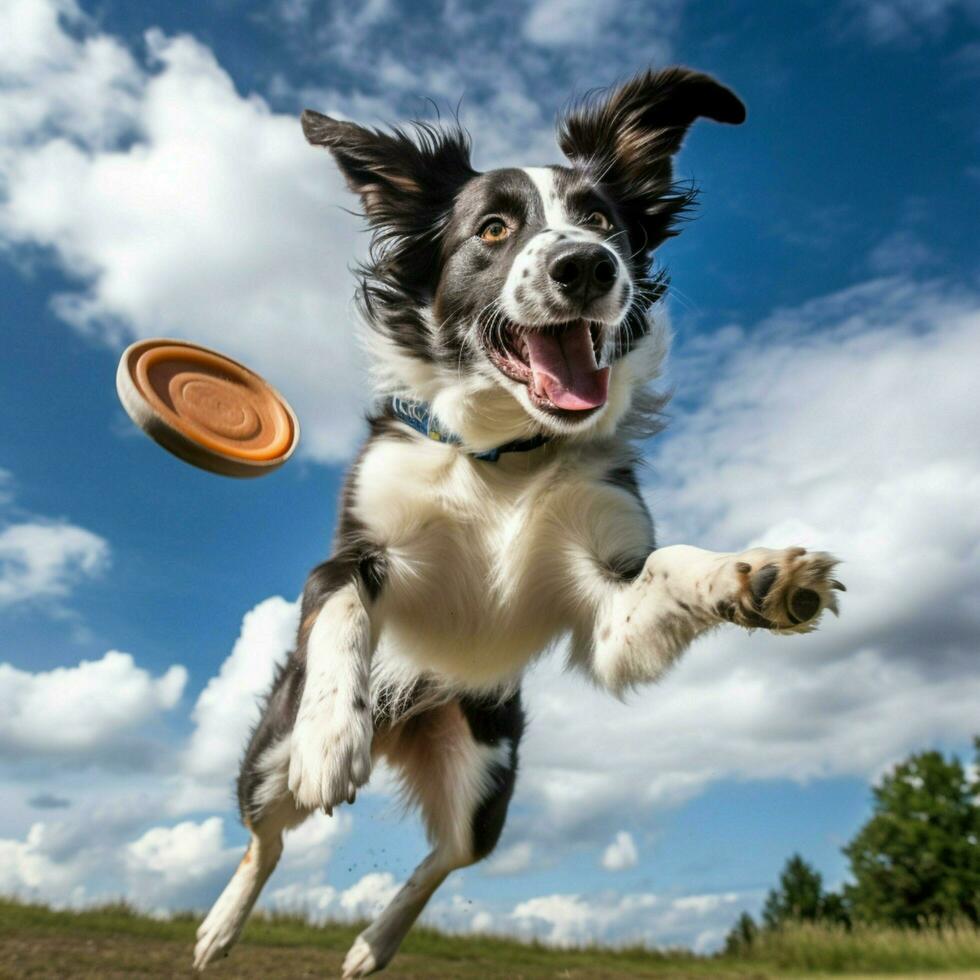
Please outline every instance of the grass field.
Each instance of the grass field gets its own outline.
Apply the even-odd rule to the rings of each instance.
[[[951,930],[941,934],[912,934],[890,929],[849,933],[803,928],[765,939],[750,958],[698,957],[686,952],[661,953],[639,948],[615,950],[599,948],[565,951],[498,938],[450,937],[428,929],[414,932],[385,976],[397,980],[514,980],[619,980],[630,977],[654,977],[675,980],[706,978],[749,980],[802,976],[832,976],[850,980],[887,973],[891,977],[945,976],[949,980],[980,980],[980,932],[973,929]],[[0,978],[173,978],[190,976],[190,953],[196,921],[187,915],[159,922],[120,906],[75,913],[0,899]],[[298,918],[255,918],[229,959],[208,970],[208,976],[252,980],[303,977],[335,977],[357,927],[344,925],[311,926]]]

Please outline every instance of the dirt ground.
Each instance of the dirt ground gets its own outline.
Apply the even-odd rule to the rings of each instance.
[[[138,978],[191,978],[189,945],[184,942],[128,936],[80,937],[57,935],[0,936],[0,977],[4,980],[82,978],[89,980],[134,980]],[[638,967],[595,968],[558,963],[529,965],[526,969],[511,963],[502,966],[484,958],[452,961],[406,953],[398,958],[382,976],[395,980],[544,980],[621,980],[628,977],[657,977],[666,980],[693,980],[709,976],[725,980],[768,980],[778,975],[755,971],[746,972],[719,970],[687,972],[652,964],[648,970]],[[235,950],[230,958],[208,969],[206,976],[215,980],[276,980],[280,978],[338,978],[343,956],[329,951],[299,947],[275,947],[243,944]],[[892,980],[912,980],[917,977],[951,980],[980,980],[980,970],[960,973],[891,975]],[[837,976],[836,980],[862,980],[856,977]]]
[[[197,976],[190,969],[191,950],[186,943],[126,936],[110,937],[27,936],[22,938],[0,936],[0,977],[11,980],[25,978],[76,978],[90,980],[129,980],[133,978],[189,978]],[[485,960],[437,962],[432,958],[409,954],[401,955],[383,975],[391,980],[505,980],[542,980],[547,977],[575,980],[619,980],[626,977],[658,976],[670,980],[682,980],[684,974],[663,971],[639,972],[571,969],[560,966],[533,967],[515,973],[513,964],[502,967]],[[269,980],[310,977],[325,978],[339,977],[342,955],[323,950],[298,947],[273,947],[242,944],[225,960],[209,968],[205,976],[216,979]],[[763,977],[759,974],[714,974],[718,977]]]

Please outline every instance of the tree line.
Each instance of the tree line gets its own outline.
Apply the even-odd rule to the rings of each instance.
[[[980,926],[980,736],[974,739],[975,759],[971,768],[936,751],[918,752],[899,764],[873,787],[873,814],[843,851],[850,864],[850,879],[839,892],[824,890],[822,876],[797,853],[785,863],[778,885],[768,893],[759,922],[744,912],[727,937],[726,951],[733,954],[747,950],[761,931],[773,931],[798,923],[819,923],[846,928],[858,923],[917,929],[969,923]]]

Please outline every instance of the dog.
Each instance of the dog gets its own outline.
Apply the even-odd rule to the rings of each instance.
[[[434,891],[452,871],[486,858],[498,841],[515,784],[523,720],[521,674],[539,654],[566,639],[569,664],[615,695],[660,678],[696,637],[724,623],[788,634],[810,632],[826,609],[837,611],[834,557],[796,547],[719,554],[683,544],[655,549],[654,528],[637,480],[638,440],[656,429],[664,402],[650,391],[668,346],[654,309],[667,279],[651,271],[654,254],[692,204],[693,192],[674,182],[673,157],[697,117],[738,125],[746,115],[740,98],[708,75],[677,67],[639,73],[615,89],[590,95],[558,118],[558,143],[569,165],[474,171],[467,136],[458,126],[423,123],[382,132],[306,110],[301,121],[308,142],[329,151],[361,205],[373,233],[369,258],[360,269],[358,294],[377,398],[369,435],[347,477],[332,557],[312,571],[304,588],[296,647],[278,671],[244,755],[237,786],[241,816],[252,837],[240,866],[199,929],[195,957],[198,970],[229,951],[282,851],[282,834],[314,812],[352,803],[381,756],[401,775],[406,798],[422,810],[432,850],[376,920],[355,941],[344,962],[343,978],[363,977],[386,966]]]

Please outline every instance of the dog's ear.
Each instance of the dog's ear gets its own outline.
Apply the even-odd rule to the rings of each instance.
[[[440,127],[424,123],[414,123],[411,133],[397,128],[388,133],[363,127],[351,122],[336,120],[307,108],[301,118],[304,134],[311,144],[325,147],[331,152],[351,189],[360,195],[367,216],[372,224],[398,234],[419,234],[431,219],[450,205],[457,191],[475,173],[470,164],[470,149],[466,134],[458,127]]]
[[[700,116],[728,124],[741,124],[747,115],[742,101],[729,89],[707,75],[680,66],[656,72],[647,69],[613,91],[593,94],[571,109],[558,120],[558,145],[573,164],[589,170],[611,187],[618,201],[628,210],[640,213],[649,251],[670,234],[672,221],[690,202],[691,194],[677,193],[673,186],[673,155],[677,152],[690,125]]]

